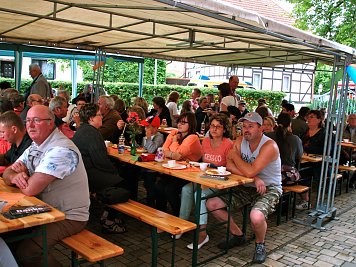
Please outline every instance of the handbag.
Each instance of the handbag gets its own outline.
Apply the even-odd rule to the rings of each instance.
[[[295,167],[287,165],[282,165],[282,172],[281,170],[282,178],[282,185],[290,185],[295,184],[299,181],[301,177],[299,172]]]

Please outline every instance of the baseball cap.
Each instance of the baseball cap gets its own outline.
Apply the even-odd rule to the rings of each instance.
[[[147,117],[144,121],[143,119],[140,124],[143,126],[148,126],[150,125],[154,127],[159,127],[160,125],[160,118],[157,116],[151,116]]]
[[[244,100],[240,100],[238,103],[239,105],[242,104],[242,105],[246,105],[246,102]]]
[[[242,121],[247,120],[251,122],[255,122],[261,125],[263,125],[263,121],[261,116],[256,112],[250,112],[248,113],[244,116],[245,117],[239,119],[238,122],[244,122]]]

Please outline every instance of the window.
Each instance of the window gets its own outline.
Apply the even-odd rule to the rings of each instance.
[[[289,75],[283,75],[282,86],[282,91],[285,92],[290,92],[291,86],[291,76]]]
[[[1,61],[1,66],[0,64],[1,72],[1,77],[10,78],[14,78],[14,62],[8,61]]]
[[[54,80],[55,78],[55,63],[51,62],[49,62],[46,60],[36,59],[32,59],[32,64],[37,64],[40,66],[42,73],[46,78],[46,79],[50,80]]]
[[[262,77],[262,73],[260,72],[253,72],[252,82],[254,87],[257,89],[261,89]]]

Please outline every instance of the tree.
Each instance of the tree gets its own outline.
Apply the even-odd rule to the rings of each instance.
[[[136,83],[138,82],[139,74],[138,63],[132,62],[123,62],[115,61],[105,65],[104,77],[104,81],[109,82],[119,82]],[[155,59],[144,59],[144,83],[149,84],[154,84],[154,71]],[[83,77],[85,81],[93,81],[93,72],[92,68],[94,63],[87,61],[79,61],[78,64],[83,70]],[[166,68],[166,62],[158,59],[157,74],[157,84],[165,84]]]
[[[356,1],[354,0],[288,0],[289,2],[294,4],[293,12],[293,16],[297,18],[295,27],[305,30],[308,30],[318,35],[333,41],[353,47],[356,47]]]
[[[295,26],[303,30],[310,31],[317,35],[336,42],[353,47],[356,47],[356,0],[286,0],[294,4],[293,12],[293,16],[296,17],[296,24]],[[315,76],[315,88],[319,88],[320,83],[323,85],[323,89],[322,94],[330,90],[331,82],[331,67],[323,64],[318,64],[317,68],[318,70]]]

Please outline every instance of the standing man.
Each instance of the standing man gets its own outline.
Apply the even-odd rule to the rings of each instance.
[[[301,107],[296,118],[292,119],[291,127],[292,129],[293,134],[297,135],[301,139],[303,139],[306,133],[307,133],[308,127],[306,120],[306,118],[310,110],[310,108],[308,107]]]
[[[241,98],[241,96],[235,93],[236,89],[237,88],[239,83],[239,79],[238,76],[234,75],[232,75],[229,79],[229,85],[233,95],[234,96],[236,95],[237,100],[240,100]]]
[[[27,90],[25,94],[25,100],[31,94],[38,94],[44,99],[49,99],[51,96],[51,89],[46,79],[43,75],[40,68],[37,64],[32,64],[30,65],[29,66],[29,73],[33,80],[33,81],[30,86]]]
[[[50,249],[62,239],[77,233],[83,230],[89,218],[89,207],[90,203],[89,196],[88,180],[85,168],[79,151],[72,141],[67,138],[55,127],[53,114],[48,107],[42,105],[38,105],[31,108],[28,113],[26,121],[26,126],[28,134],[33,141],[32,145],[26,150],[15,163],[6,169],[3,176],[7,185],[14,185],[18,187],[23,194],[30,196],[36,196],[46,203],[65,213],[65,220],[48,224],[46,228],[47,232],[47,243]],[[42,252],[42,237],[36,237],[22,241],[17,248],[17,255],[19,260],[23,261],[24,265],[33,266],[39,266]],[[49,266],[58,266],[54,258],[49,255]]]
[[[5,140],[11,144],[11,148],[4,154],[0,155],[0,166],[6,166],[15,162],[30,145],[31,145],[32,141],[28,135],[24,126],[23,122],[19,116],[15,112],[11,111],[8,111],[0,115],[0,136]]]
[[[266,217],[274,211],[282,194],[281,177],[281,164],[278,146],[273,140],[263,134],[262,125],[263,121],[260,115],[255,112],[250,112],[238,121],[243,123],[243,136],[237,138],[235,146],[228,155],[227,160],[227,169],[236,174],[254,178],[254,183],[243,186],[239,186],[233,189],[232,204],[233,208],[241,208],[250,203],[252,207],[250,214],[251,225],[256,237],[255,254],[254,252],[253,263],[262,263],[266,260],[265,241],[265,236],[267,228]],[[226,208],[228,201],[228,196],[211,198],[207,202],[207,207],[218,220],[222,221],[226,221],[228,217]],[[231,218],[230,231],[232,235],[227,244],[225,241],[219,244],[219,248],[224,249],[244,244],[246,240],[245,236],[241,230]]]
[[[201,90],[197,88],[196,88],[192,90],[191,97],[190,101],[194,112],[198,109],[199,105],[198,100],[200,98],[201,94]]]

